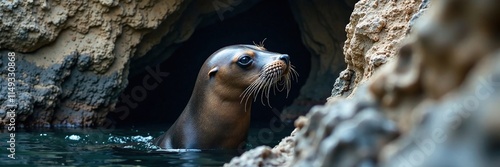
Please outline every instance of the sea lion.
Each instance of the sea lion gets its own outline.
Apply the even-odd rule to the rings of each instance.
[[[169,128],[167,132],[155,139],[153,143],[161,148],[170,149],[237,149],[241,143],[245,141],[250,123],[251,103],[247,102],[252,99],[255,101],[260,93],[261,102],[264,104],[264,97],[269,98],[271,89],[280,91],[287,90],[287,96],[290,89],[290,81],[296,78],[298,75],[291,65],[289,55],[267,51],[263,46],[245,45],[232,45],[220,49],[214,53],[206,60],[201,68],[197,78],[193,92],[187,105],[173,125]]]

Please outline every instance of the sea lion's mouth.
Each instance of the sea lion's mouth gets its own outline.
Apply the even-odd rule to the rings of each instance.
[[[287,64],[281,61],[276,61],[263,67],[260,73],[258,78],[247,87],[242,93],[239,97],[242,97],[241,102],[245,101],[245,106],[250,98],[253,97],[255,102],[260,93],[261,104],[265,105],[264,100],[264,96],[267,100],[268,107],[271,107],[269,100],[269,96],[272,88],[274,95],[277,89],[280,93],[286,89],[287,95],[288,96],[291,86],[291,80],[297,80],[299,75],[291,64],[287,65]]]

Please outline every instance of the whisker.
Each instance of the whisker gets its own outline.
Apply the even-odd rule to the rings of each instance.
[[[298,82],[299,73],[295,70],[295,66],[291,65],[290,66],[287,72],[283,71],[282,67],[275,67],[270,64],[262,68],[270,70],[265,71],[261,71],[259,77],[244,90],[240,96],[242,98],[240,102],[241,103],[245,102],[245,107],[248,103],[249,100],[253,98],[254,103],[257,99],[259,95],[260,97],[261,104],[265,106],[267,101],[267,105],[271,108],[270,100],[271,88],[274,95],[276,95],[276,90],[279,92],[283,92],[286,88],[286,99],[289,96],[293,79]],[[282,75],[285,73],[287,75]],[[263,99],[266,98],[266,100]]]
[[[277,74],[275,73],[274,72],[271,78],[269,83],[268,81],[266,96],[267,100],[267,103],[271,109],[273,107],[270,105],[270,101],[269,94],[270,96],[270,91],[272,88],[274,84],[273,84],[275,80]]]
[[[267,83],[269,79],[269,78],[264,79],[266,80],[262,80],[261,85],[260,83],[259,88],[255,94],[256,95],[254,101],[258,100],[257,99],[257,96],[260,92],[260,97],[262,105],[265,105],[262,99],[263,94],[264,94]]]
[[[268,98],[269,97],[268,93],[269,95],[268,91],[269,93],[269,86],[272,81],[272,77],[268,77],[270,78],[266,78],[265,83],[263,86],[263,90],[264,89],[261,94],[261,102],[265,107],[264,100],[264,96]]]
[[[298,79],[299,75],[297,71],[295,70],[293,65],[292,64],[290,70],[292,74],[292,80],[296,80],[294,81],[298,82]]]

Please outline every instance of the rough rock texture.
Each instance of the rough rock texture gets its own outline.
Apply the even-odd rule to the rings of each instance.
[[[470,71],[475,68],[483,67],[478,63],[487,57],[492,56],[498,47],[498,39],[494,38],[498,33],[498,27],[495,12],[491,12],[487,5],[481,7],[482,3],[475,3],[467,1],[448,1],[438,3],[436,9],[428,14],[426,19],[416,24],[414,28],[415,33],[408,39],[406,43],[399,51],[399,58],[380,72],[381,74],[375,77],[370,89],[384,107],[391,109],[386,112],[388,116],[398,121],[404,132],[413,128],[414,123],[420,121],[424,115],[422,108],[426,103],[422,102],[433,100],[443,100],[447,94],[461,88],[465,80],[474,76]],[[458,9],[450,9],[456,7]]]
[[[417,20],[426,12],[429,6],[430,2],[430,0],[422,0],[422,3],[420,5],[417,13],[413,15],[409,23],[409,29],[408,34],[411,30],[411,29],[415,23],[416,21]]]
[[[387,166],[499,166],[500,141],[498,130],[500,87],[500,21],[500,2],[495,0],[474,1],[470,0],[432,1],[429,13],[424,14],[422,20],[416,23],[413,29],[413,33],[401,50],[398,59],[386,67],[379,75],[374,77],[370,89],[375,96],[380,105],[384,108],[383,112],[398,123],[398,127],[403,135],[396,141],[384,149],[381,159]]]
[[[82,1],[71,0],[67,1],[0,1],[0,53],[2,62],[7,62],[6,55],[10,52],[15,52],[16,56],[17,102],[17,123],[33,126],[95,126],[104,124],[106,114],[113,110],[119,95],[126,85],[130,66],[143,68],[134,71],[143,70],[146,65],[168,57],[171,52],[167,50],[175,48],[175,44],[186,40],[192,33],[197,25],[231,16],[257,1],[210,1],[172,0],[116,1],[111,0],[91,1],[86,0]],[[166,54],[151,54],[144,58],[145,53],[161,42],[172,47],[160,47],[167,49]],[[2,68],[0,80],[0,85],[7,85],[7,73],[6,68]],[[7,103],[6,97],[0,95],[0,110],[5,111]],[[0,125],[7,121],[4,111],[0,116]],[[1,95],[7,94],[6,88],[2,86],[0,90]]]
[[[413,21],[406,20],[408,15],[401,15],[405,22],[412,25],[411,34],[400,47],[381,46],[380,48],[392,48],[387,53],[391,59],[372,76],[373,71],[364,71],[370,68],[370,63],[359,64],[364,73],[357,77],[356,89],[348,98],[332,97],[327,105],[313,108],[306,118],[308,123],[296,133],[296,144],[293,162],[287,165],[306,166],[463,166],[500,166],[500,137],[498,120],[500,104],[500,44],[500,1],[492,0],[441,0],[431,2],[423,1],[420,10],[426,10],[426,5],[430,8],[422,15],[416,14]],[[363,57],[374,57],[378,52],[363,52]],[[396,39],[403,38],[408,29],[404,29]],[[390,3],[394,1],[383,1]]]
[[[344,69],[345,65],[343,61],[342,44],[346,39],[346,35],[345,31],[338,31],[344,29],[344,27],[349,21],[349,17],[354,5],[354,0],[314,0],[310,1],[294,0],[290,0],[289,2],[302,34],[302,39],[304,44],[311,51],[311,69],[305,85],[301,88],[299,97],[295,99],[293,104],[282,111],[282,118],[292,120],[296,119],[300,115],[306,114],[313,105],[324,104],[326,98],[330,96],[329,90],[334,83],[338,73]]]
[[[332,97],[340,95],[346,96],[350,95],[355,88],[369,78],[377,68],[393,58],[396,54],[397,49],[409,28],[409,21],[416,12],[422,1],[412,0],[404,0],[400,1],[388,0],[361,0],[356,4],[349,23],[344,30],[347,32],[347,39],[344,44],[343,51],[347,68],[342,73],[350,77],[340,77],[336,84],[335,88],[332,93]]]
[[[372,166],[377,164],[377,156],[381,149],[398,135],[398,130],[395,124],[378,111],[376,104],[372,102],[363,95],[364,97],[356,97],[357,100],[339,100],[329,105],[313,107],[307,117],[309,119],[304,128],[297,132],[297,139],[293,161],[291,166]]]
[[[412,129],[404,136],[385,148],[381,157],[384,166],[416,166],[428,167],[451,166],[461,167],[472,166],[499,166],[500,153],[500,134],[498,130],[500,127],[498,120],[500,113],[498,109],[500,98],[500,69],[498,65],[500,62],[500,53],[498,49],[494,52],[487,55],[492,57],[482,59],[478,64],[479,66],[471,72],[459,90],[451,92],[440,102],[429,100],[420,104],[418,108],[411,112],[424,114],[424,118],[414,124]]]
[[[30,125],[48,127],[52,124],[59,126],[89,126],[97,122],[103,122],[102,118],[107,114],[106,110],[110,110],[114,101],[112,95],[122,89],[122,76],[117,72],[110,73],[109,75],[98,75],[94,73],[82,71],[78,69],[85,63],[78,61],[89,57],[85,55],[78,55],[77,52],[72,52],[61,61],[47,67],[41,67],[27,60],[28,57],[20,56],[16,56],[16,71],[17,80],[15,88],[17,104],[16,112],[17,116],[17,123],[22,123],[25,121],[30,121]],[[3,69],[0,73],[0,83],[7,86],[7,71]],[[0,96],[0,100],[4,108],[8,103],[6,96]],[[0,113],[0,117],[3,118],[2,123],[7,123],[8,119],[4,113]],[[7,94],[8,87],[2,86],[0,90],[3,94]],[[2,54],[1,61],[8,62],[6,54]],[[5,63],[1,68],[6,69]]]
[[[295,134],[297,130],[294,130],[290,136],[286,137],[277,145],[273,148],[266,146],[260,146],[246,152],[240,157],[233,158],[230,162],[224,165],[228,167],[231,166],[244,166],[248,167],[259,166],[286,166],[290,165],[291,159],[294,153],[293,147],[295,140]]]

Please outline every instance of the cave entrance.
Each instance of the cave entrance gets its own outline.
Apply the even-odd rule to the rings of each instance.
[[[265,46],[269,51],[289,54],[292,62],[300,76],[298,82],[294,82],[288,98],[286,98],[286,92],[277,93],[277,95],[271,97],[272,108],[262,105],[258,99],[253,105],[252,122],[267,122],[285,107],[290,105],[297,96],[302,85],[306,82],[310,68],[310,53],[302,43],[300,30],[293,16],[287,0],[276,0],[274,1],[261,1],[246,11],[231,17],[197,29],[192,36],[177,49],[168,59],[161,63],[160,68],[162,72],[168,72],[168,77],[164,77],[158,87],[151,91],[146,92],[147,96],[141,101],[131,101],[135,104],[130,111],[129,116],[122,120],[111,112],[109,117],[113,117],[118,125],[131,125],[165,123],[173,123],[181,113],[190,98],[199,70],[206,59],[215,51],[225,46],[237,44],[249,44],[258,43],[266,39]],[[145,71],[140,74],[130,77],[128,86],[123,92],[131,94],[135,87],[142,85],[143,78],[150,73]],[[117,108],[123,105],[131,105],[121,100],[117,104]]]

